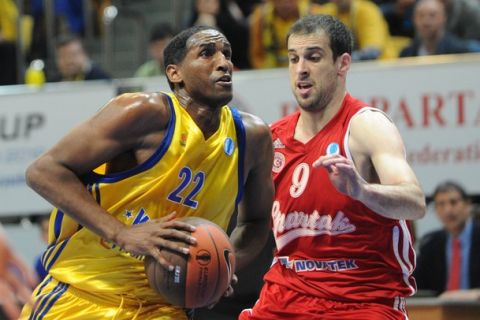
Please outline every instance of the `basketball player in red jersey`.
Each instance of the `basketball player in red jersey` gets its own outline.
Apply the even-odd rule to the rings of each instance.
[[[412,245],[412,238],[405,220],[419,219],[424,216],[426,208],[423,194],[415,175],[405,159],[404,145],[397,129],[386,115],[351,96],[346,90],[346,78],[351,62],[352,34],[341,22],[331,16],[319,15],[302,18],[293,25],[287,35],[290,83],[301,110],[282,119],[271,126],[275,151],[273,173],[276,192],[272,211],[273,227],[277,250],[274,262],[264,279],[265,283],[259,299],[253,308],[242,312],[239,319],[369,319],[406,319],[405,297],[413,294],[417,288],[411,274],[415,266],[415,256]]]

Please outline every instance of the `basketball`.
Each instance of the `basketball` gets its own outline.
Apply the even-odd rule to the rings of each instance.
[[[175,267],[173,271],[165,270],[152,256],[147,256],[145,260],[145,270],[150,286],[172,304],[186,308],[197,308],[207,306],[218,301],[228,288],[235,269],[235,256],[233,247],[226,233],[216,224],[207,220],[196,217],[186,217],[181,220],[193,225],[197,228],[191,235],[197,239],[197,245],[189,245],[184,243],[185,247],[189,247],[190,254],[186,255],[162,248],[161,254]]]

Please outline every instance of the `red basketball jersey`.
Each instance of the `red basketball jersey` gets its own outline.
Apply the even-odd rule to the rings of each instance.
[[[312,168],[312,163],[322,155],[329,153],[338,153],[351,159],[348,146],[349,126],[351,118],[360,112],[370,109],[361,101],[355,99],[347,94],[340,110],[330,122],[306,144],[293,140],[294,132],[300,113],[296,112],[271,125],[275,151],[273,171],[276,193],[272,211],[273,229],[277,247],[277,251],[274,263],[264,279],[308,294],[329,299],[353,301],[384,301],[389,304],[415,292],[416,286],[412,273],[415,266],[415,255],[408,226],[404,220],[387,219],[374,212],[361,203],[337,191],[329,179],[325,168]]]

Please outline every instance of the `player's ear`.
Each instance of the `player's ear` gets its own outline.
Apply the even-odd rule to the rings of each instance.
[[[336,66],[337,64],[337,74],[344,77],[347,73],[349,69],[351,62],[351,55],[347,53],[343,53],[341,56],[337,57]]]
[[[183,80],[180,72],[179,71],[178,65],[173,64],[169,64],[166,68],[166,75],[171,83],[176,84],[180,84]]]

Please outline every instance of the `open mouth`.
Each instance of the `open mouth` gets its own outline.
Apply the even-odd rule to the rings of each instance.
[[[233,82],[232,81],[232,77],[229,75],[227,74],[223,76],[219,78],[218,78],[216,82],[229,83]]]
[[[298,82],[297,83],[297,89],[299,93],[303,96],[309,95],[313,86],[312,83],[308,82],[300,81]]]

